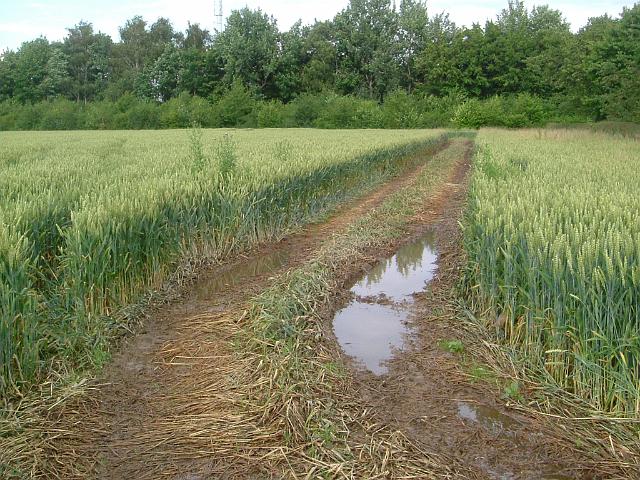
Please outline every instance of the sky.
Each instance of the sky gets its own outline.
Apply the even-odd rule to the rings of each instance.
[[[214,29],[213,0],[0,0],[0,52],[6,49],[17,49],[23,41],[32,40],[42,35],[53,41],[62,39],[66,33],[66,29],[83,20],[93,23],[95,30],[109,34],[116,42],[119,38],[118,29],[128,19],[139,14],[151,23],[161,16],[169,18],[177,30],[184,30],[190,21],[210,30]],[[287,29],[299,18],[306,24],[328,19],[347,6],[349,0],[223,0],[224,13],[247,6],[253,9],[258,8],[275,17],[281,30]],[[486,20],[494,18],[499,11],[507,5],[507,0],[427,0],[428,9],[431,15],[444,11],[448,12],[452,20],[460,25],[469,25],[475,21],[482,23]],[[615,17],[621,12],[624,6],[632,6],[635,1],[603,0],[552,0],[535,2],[524,0],[529,9],[537,4],[547,4],[563,12],[575,31],[586,23],[589,18],[607,13]]]

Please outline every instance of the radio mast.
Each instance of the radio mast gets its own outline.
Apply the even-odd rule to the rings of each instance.
[[[214,26],[215,34],[221,33],[223,29],[223,11],[222,0],[214,0]]]

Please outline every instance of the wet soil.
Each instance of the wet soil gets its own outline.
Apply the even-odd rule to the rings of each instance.
[[[433,245],[438,254],[435,278],[424,272],[420,278],[429,282],[425,290],[413,295],[410,304],[402,309],[401,319],[393,308],[384,312],[366,311],[366,301],[348,337],[344,335],[341,316],[344,303],[337,305],[337,315],[332,323],[337,341],[343,345],[345,363],[351,365],[362,402],[377,412],[381,422],[401,431],[424,449],[450,458],[470,478],[507,480],[516,479],[584,479],[597,478],[585,466],[589,463],[537,419],[527,417],[508,408],[508,398],[493,384],[474,378],[461,360],[461,354],[446,346],[448,342],[459,341],[455,347],[464,349],[464,342],[482,340],[465,338],[459,320],[448,311],[462,263],[461,256],[459,222],[466,197],[468,164],[471,154],[469,149],[466,163],[425,213],[415,220],[407,240],[410,247],[418,245],[426,230],[434,237]],[[392,353],[386,352],[382,368],[377,364],[379,347],[369,339],[376,336],[376,330],[393,344]],[[383,280],[375,285],[373,305],[379,306],[375,300],[394,293],[399,283],[390,276],[386,288]],[[393,267],[401,278],[399,265],[381,255],[381,259],[355,287],[355,291],[381,268]],[[357,352],[345,343],[345,338],[362,340]],[[413,289],[417,288],[420,282],[414,282]]]
[[[306,227],[296,234],[237,257],[225,264],[202,272],[177,300],[154,309],[145,320],[141,331],[126,341],[99,378],[89,387],[90,395],[63,403],[53,411],[57,448],[47,453],[53,474],[62,478],[155,479],[160,477],[194,480],[208,478],[251,478],[251,471],[260,471],[260,453],[244,451],[242,446],[268,444],[269,434],[250,427],[241,419],[237,409],[241,402],[239,388],[248,377],[246,367],[233,356],[233,341],[248,300],[269,286],[278,274],[301,265],[326,241],[387,198],[392,193],[412,183],[425,166],[417,167],[388,182],[373,192],[349,203],[326,221]],[[218,433],[222,423],[227,433],[222,439]],[[247,462],[237,461],[244,456]]]

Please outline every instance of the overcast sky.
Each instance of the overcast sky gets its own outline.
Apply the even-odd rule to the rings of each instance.
[[[16,49],[23,41],[30,40],[42,35],[51,40],[60,40],[65,36],[67,28],[82,20],[93,23],[95,29],[111,35],[115,42],[118,38],[118,27],[134,15],[141,15],[151,23],[161,16],[169,18],[177,29],[184,30],[189,20],[213,31],[213,0],[0,0],[0,51],[7,48]],[[286,29],[299,19],[306,23],[312,23],[314,19],[323,20],[329,19],[348,5],[348,0],[222,0],[225,14],[242,7],[259,8],[277,18],[280,29]],[[536,4],[546,4],[562,11],[574,30],[585,24],[588,18],[606,13],[616,17],[624,6],[632,6],[634,1],[602,0],[561,0],[546,2],[525,1],[529,9]],[[469,25],[473,22],[492,18],[507,5],[507,1],[483,0],[460,0],[456,2],[441,0],[426,1],[431,15],[445,10],[458,25]]]

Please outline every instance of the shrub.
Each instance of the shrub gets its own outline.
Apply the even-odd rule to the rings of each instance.
[[[18,106],[16,115],[15,120],[15,129],[20,130],[36,130],[39,128],[40,112],[32,105],[28,104]]]
[[[292,126],[303,127],[314,127],[323,110],[326,108],[327,99],[325,94],[302,94],[294,99],[288,106],[288,120]]]
[[[193,124],[190,109],[190,103],[191,97],[188,93],[184,92],[160,105],[160,123],[163,128],[187,128]]]
[[[315,126],[322,128],[376,128],[381,126],[382,122],[380,113],[380,109],[376,102],[369,100],[365,100],[350,96],[340,96],[334,95],[329,98],[325,107],[315,122]]]
[[[437,97],[430,95],[421,96],[415,95],[413,97],[418,105],[419,117],[416,125],[420,128],[439,128],[452,126],[452,118],[457,107],[465,101],[465,97],[461,95],[452,95],[454,94],[443,97]]]
[[[11,130],[16,129],[17,118],[19,110],[21,106],[17,102],[11,101],[0,102],[0,131]]]
[[[462,128],[472,128],[476,129],[481,127],[490,125],[497,126],[503,125],[503,121],[504,113],[500,97],[494,97],[484,101],[476,99],[469,99],[456,108],[452,120],[455,126]]]
[[[84,110],[83,121],[84,128],[93,130],[94,129],[101,130],[117,128],[116,125],[116,121],[119,111],[116,103],[109,101],[99,101],[88,104]]]
[[[140,100],[136,100],[128,110],[123,113],[126,120],[126,128],[131,129],[155,129],[160,127],[160,114],[159,107],[154,103],[150,101]]]
[[[248,90],[241,82],[235,82],[231,87],[215,104],[216,126],[223,127],[229,127],[246,126],[250,120],[248,117],[253,112],[256,105],[256,101]]]
[[[285,120],[286,108],[282,102],[277,100],[260,103],[257,109],[257,116],[256,120],[258,128],[276,128],[285,126]]]
[[[452,121],[458,128],[479,128],[485,126],[503,126],[511,128],[517,128],[537,126],[543,125],[550,117],[547,107],[541,98],[525,93],[514,96],[505,97],[497,96],[484,100],[470,99],[461,104],[455,109]]]
[[[396,90],[387,96],[381,110],[381,119],[383,128],[413,128],[417,127],[419,118],[418,105],[415,98],[411,96],[404,90]]]
[[[191,123],[199,125],[203,127],[213,127],[216,125],[216,121],[214,109],[210,102],[207,99],[197,96],[191,97],[190,106]]]
[[[549,117],[546,106],[541,98],[527,93],[521,93],[516,96],[503,99],[505,106],[504,120],[503,122],[505,126],[515,128],[524,127],[541,126],[547,121]]]
[[[39,122],[39,128],[43,130],[71,130],[76,129],[80,126],[78,118],[82,113],[78,104],[66,99],[61,98],[50,102],[37,104],[35,107],[39,112],[40,121]]]

